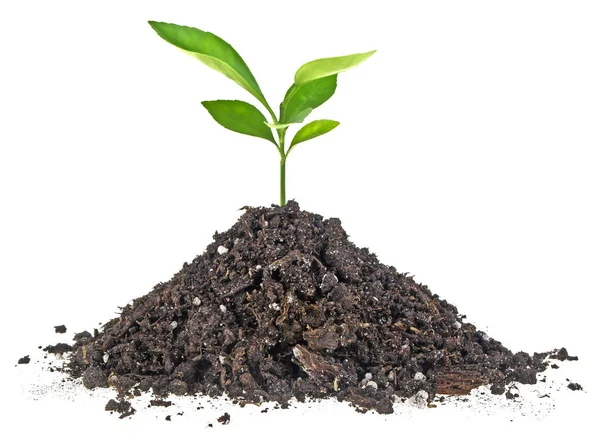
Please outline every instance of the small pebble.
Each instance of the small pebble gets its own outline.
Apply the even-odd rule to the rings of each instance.
[[[418,381],[424,381],[428,378],[421,372],[418,372],[414,374],[414,379]]]
[[[109,355],[108,353],[104,353],[103,356],[103,362],[106,364],[107,363],[109,359]]]
[[[198,306],[202,303],[201,302],[200,298],[196,297],[193,300],[193,305]]]
[[[454,329],[461,329],[462,325],[460,322],[456,321],[453,325]]]
[[[369,373],[369,372],[365,374],[364,379],[364,380],[369,381],[373,379],[373,377],[372,373]]]
[[[429,395],[426,391],[422,390],[419,390],[414,396],[409,399],[410,404],[418,408],[426,408],[427,406],[427,401],[429,397]]]
[[[222,313],[226,313],[227,309],[226,306],[222,305],[219,306],[221,307],[219,307]]]
[[[176,329],[178,325],[177,321],[172,321],[170,325],[170,329],[172,330]]]
[[[229,251],[228,248],[225,247],[221,245],[217,248],[217,252],[222,255],[223,254],[227,253]]]
[[[277,303],[273,303],[269,305],[270,308],[276,311],[280,311],[281,308],[280,307]]]
[[[378,389],[378,386],[376,382],[371,380],[366,383],[365,387],[371,387],[376,390]]]
[[[254,268],[257,270],[263,269],[262,268],[262,266],[260,265],[258,265]]]

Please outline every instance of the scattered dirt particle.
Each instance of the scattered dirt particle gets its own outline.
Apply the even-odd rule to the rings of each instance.
[[[571,356],[569,355],[567,350],[563,347],[563,348],[554,351],[550,354],[549,358],[554,359],[556,359],[560,361],[577,361],[579,357],[575,356]]]
[[[30,355],[26,355],[18,360],[18,364],[29,364],[31,360],[29,356]]]
[[[491,393],[495,395],[502,395],[505,391],[505,387],[501,385],[497,384],[493,384],[491,387]]]
[[[570,382],[567,386],[570,390],[577,391],[581,390],[583,389],[581,385],[578,383]]]
[[[222,416],[217,419],[217,421],[223,425],[226,425],[230,423],[231,418],[229,414],[230,413],[224,413]]]
[[[59,344],[46,346],[43,350],[46,352],[53,354],[64,354],[64,353],[72,351],[73,347],[65,343],[57,343]]]
[[[108,401],[105,407],[105,410],[111,412],[111,413],[116,412],[120,414],[119,418],[122,419],[129,416],[133,415],[136,411],[133,407],[132,409],[130,402],[123,399],[119,400],[112,399]]]
[[[160,399],[152,399],[154,400],[150,400],[150,406],[159,407],[168,407],[172,405],[173,403],[170,401],[168,401]]]
[[[63,334],[67,332],[67,329],[65,325],[61,325],[57,326],[54,326],[55,332],[56,333]]]
[[[166,421],[171,421],[171,415],[167,415],[165,418]]]

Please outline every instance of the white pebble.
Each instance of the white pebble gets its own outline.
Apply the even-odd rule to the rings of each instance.
[[[193,305],[198,306],[202,303],[201,302],[200,298],[196,297],[193,300]]]
[[[172,321],[174,322],[171,322],[170,326],[171,330],[173,330],[177,328],[178,324],[176,321]]]
[[[227,253],[229,251],[228,248],[225,247],[221,245],[217,248],[217,252],[222,255],[223,254]]]
[[[262,266],[261,265],[257,265],[255,269],[258,270],[262,269]]]
[[[462,325],[460,322],[456,321],[453,325],[454,328],[458,330],[459,329],[461,329]]]
[[[429,397],[429,395],[426,391],[422,390],[419,390],[414,396],[409,399],[409,403],[418,408],[426,408],[427,406],[427,401]]]
[[[277,311],[280,311],[281,308],[280,307],[277,303],[273,303],[269,305],[270,308]]]
[[[418,381],[424,381],[428,378],[421,372],[418,372],[414,374],[414,379]]]
[[[371,380],[366,383],[365,387],[371,387],[375,389],[376,391],[378,388],[378,386],[376,382]]]
[[[109,359],[109,355],[108,353],[104,353],[103,358],[103,360],[105,364],[107,363]]]
[[[372,373],[366,373],[364,377],[364,380],[369,381],[373,379],[373,377]]]
[[[226,306],[222,305],[219,306],[221,307],[219,307],[222,313],[226,313],[227,309]]]
[[[222,355],[221,355],[217,358],[219,358],[219,362],[222,364],[224,364],[226,360],[226,357]]]
[[[241,240],[240,238],[236,238],[234,241],[234,245],[238,245]]]

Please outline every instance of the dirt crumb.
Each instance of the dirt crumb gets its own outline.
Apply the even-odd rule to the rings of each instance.
[[[54,326],[55,332],[56,333],[63,334],[67,332],[67,329],[65,325],[61,325],[57,326]]]
[[[57,343],[59,344],[46,346],[43,350],[46,352],[53,354],[63,354],[72,351],[73,347],[65,343]]]
[[[226,412],[222,416],[217,419],[217,421],[223,425],[225,425],[229,424],[231,419],[230,414]]]
[[[111,399],[105,406],[105,410],[111,412],[111,413],[115,412],[120,414],[118,418],[122,419],[132,415],[136,412],[134,408],[132,408],[130,402],[123,399],[119,400]]]
[[[18,360],[18,364],[29,364],[31,360],[29,356],[30,355],[26,355]]]
[[[172,405],[173,403],[170,401],[168,401],[160,399],[152,399],[154,400],[150,400],[150,406],[159,407],[168,407]]]

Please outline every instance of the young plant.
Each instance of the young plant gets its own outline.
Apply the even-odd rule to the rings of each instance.
[[[196,58],[209,67],[221,73],[238,84],[256,98],[267,109],[272,121],[269,123],[261,111],[251,104],[243,101],[231,100],[202,101],[202,104],[216,121],[225,128],[239,133],[262,138],[274,144],[280,155],[280,206],[286,205],[286,161],[290,153],[296,145],[327,133],[339,125],[338,121],[323,119],[315,120],[305,125],[297,131],[288,147],[285,146],[285,136],[290,125],[303,123],[311,112],[331,98],[336,89],[338,73],[345,71],[358,65],[370,57],[375,51],[314,60],[303,65],[296,72],[292,86],[288,89],[279,108],[279,117],[273,112],[249,68],[232,46],[216,35],[191,27],[161,22],[149,21],[150,25],[161,38]],[[278,138],[274,137],[272,130],[276,132]]]

